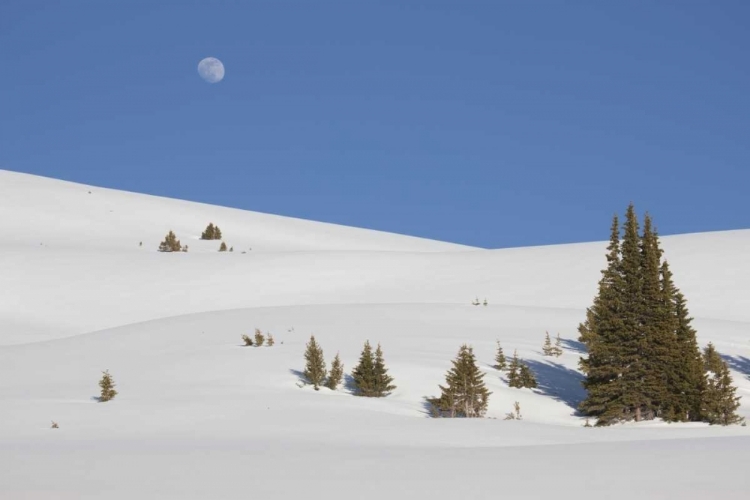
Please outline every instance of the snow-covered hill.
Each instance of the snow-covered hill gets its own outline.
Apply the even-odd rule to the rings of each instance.
[[[484,250],[402,236],[122,192],[0,171],[0,364],[0,498],[292,498],[302,494],[309,498],[498,498],[746,498],[749,487],[742,464],[750,441],[748,428],[648,422],[603,429],[587,429],[573,410],[582,397],[576,328],[595,292],[605,244],[596,243],[503,250]],[[750,230],[666,237],[662,240],[677,282],[687,296],[701,343],[713,341],[730,362],[744,403],[740,413],[750,415]],[[298,385],[304,344],[314,332],[329,360],[339,351],[349,372],[365,340],[381,343],[397,388],[387,399],[354,398],[346,389],[317,391]],[[492,394],[487,420],[428,419],[423,398],[434,394],[460,344],[473,344]],[[528,361],[541,383],[537,391],[511,389],[491,366],[496,340]],[[113,373],[120,395],[108,404],[96,403],[97,381],[104,368]],[[240,336],[257,328],[274,333],[278,344],[271,348],[241,348]],[[235,253],[217,253],[218,243],[197,240],[208,222],[218,223]],[[563,337],[566,352],[552,361],[539,353],[545,330]],[[191,248],[188,253],[162,254],[155,249],[170,228]],[[521,403],[524,421],[502,421],[515,400]],[[489,301],[488,307],[469,305],[475,296]],[[60,423],[60,430],[48,429],[51,419]]]

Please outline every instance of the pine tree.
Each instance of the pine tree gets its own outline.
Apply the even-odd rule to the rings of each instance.
[[[483,381],[484,375],[479,369],[472,348],[464,344],[460,349],[456,358],[452,362],[453,366],[446,375],[446,386],[440,386],[441,396],[437,398],[431,398],[427,401],[434,406],[438,415],[453,417],[480,418],[486,413],[489,395],[491,394],[487,389]]]
[[[508,383],[509,387],[518,388],[522,388],[523,386],[521,378],[521,363],[519,359],[516,351],[514,351],[514,355],[510,363],[508,370]]]
[[[201,235],[201,239],[204,240],[214,240],[215,238],[215,228],[213,223],[210,223]]]
[[[269,332],[266,339],[266,344],[269,348],[270,347],[274,346],[275,342],[275,340],[272,334]]]
[[[505,420],[522,420],[523,418],[520,412],[520,403],[516,401],[514,404],[514,408],[512,412],[507,413],[504,419]]]
[[[666,306],[669,310],[672,320],[671,328],[677,343],[677,352],[678,360],[674,370],[670,373],[669,384],[673,397],[669,406],[665,409],[664,418],[670,421],[697,421],[701,419],[701,410],[703,395],[707,385],[707,379],[700,350],[697,343],[696,332],[691,325],[692,319],[689,315],[685,297],[674,285],[671,272],[668,264],[665,260],[661,267],[662,290]]]
[[[519,372],[520,379],[520,383],[522,388],[537,388],[538,385],[535,377],[532,371],[526,363],[520,362],[520,374]]]
[[[319,386],[322,385],[326,377],[326,368],[322,349],[317,342],[314,336],[311,336],[310,340],[307,345],[305,354],[306,366],[303,374],[310,384],[314,386],[315,390],[319,390]]]
[[[246,335],[248,334],[243,334],[242,337],[243,342],[244,340],[245,346],[253,346],[253,341],[250,336]]]
[[[176,235],[170,230],[166,236],[164,241],[160,243],[158,250],[160,252],[179,252],[182,248],[179,240],[176,239]]]
[[[702,412],[703,420],[713,425],[730,425],[740,423],[744,420],[736,412],[740,405],[739,400],[742,398],[735,395],[736,392],[728,366],[723,360],[719,359],[720,366],[715,367],[718,371],[712,373],[708,380],[708,384],[703,396]]]
[[[223,236],[222,237],[222,232],[218,226],[219,225],[215,226],[214,239],[217,240],[221,240]]]
[[[705,348],[703,353],[704,367],[705,371],[709,372],[714,375],[720,373],[722,369],[723,361],[712,343],[709,342]]]
[[[368,397],[375,397],[377,393],[378,383],[378,378],[375,369],[375,361],[373,357],[373,353],[369,341],[366,341],[358,364],[352,371],[352,377],[357,390],[357,395]]]
[[[226,252],[227,250],[227,246],[225,242],[222,242],[219,248],[219,252]]]
[[[180,250],[184,253],[187,253],[188,251],[188,245],[184,245],[183,247],[182,245],[182,250]]]
[[[99,382],[99,385],[101,389],[99,400],[101,402],[105,402],[109,401],[115,397],[118,393],[114,388],[115,384],[112,377],[107,370],[105,370],[101,379]]]
[[[552,356],[554,352],[550,338],[549,334],[547,331],[545,334],[545,338],[542,350],[544,356]]]
[[[559,357],[563,354],[562,341],[559,332],[556,337],[556,340],[553,348],[552,349],[552,353],[555,357]]]
[[[343,379],[344,370],[344,366],[340,359],[339,354],[337,353],[332,363],[326,383],[326,387],[332,390],[336,390],[341,383]]]
[[[260,330],[260,329],[255,328],[254,338],[254,342],[256,347],[261,347],[264,345],[265,341],[265,337]]]
[[[587,310],[586,321],[579,326],[579,340],[587,346],[587,356],[582,357],[579,363],[582,371],[586,376],[583,385],[587,392],[587,397],[578,408],[585,414],[599,418],[600,423],[608,423],[621,417],[623,413],[619,396],[621,392],[620,385],[621,362],[619,362],[618,333],[622,327],[621,312],[623,308],[622,296],[624,287],[620,253],[620,230],[618,217],[614,215],[612,224],[607,256],[607,266],[602,272],[598,292],[591,307]]]
[[[229,252],[234,252],[234,250],[233,246],[229,248]]]
[[[497,349],[495,359],[496,365],[495,363],[494,368],[501,371],[506,369],[507,365],[507,361],[503,351],[503,349],[499,341],[497,341]]]
[[[388,394],[394,390],[396,386],[392,384],[393,378],[388,375],[388,371],[385,365],[382,349],[379,343],[375,353],[375,359],[374,368],[376,380],[376,386],[375,397],[382,397]]]

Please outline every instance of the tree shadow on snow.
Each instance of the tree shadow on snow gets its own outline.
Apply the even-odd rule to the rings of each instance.
[[[302,371],[294,369],[290,369],[289,372],[296,376],[298,378],[298,382],[304,385],[308,385],[308,382]]]
[[[741,373],[746,377],[750,378],[750,359],[746,357],[742,356],[737,356],[721,355],[722,359],[727,363],[730,368]]]
[[[583,375],[560,364],[552,362],[544,362],[532,360],[525,360],[525,362],[534,373],[538,384],[537,391],[549,396],[564,403],[577,411],[579,403],[585,399],[586,393],[581,383],[584,379]]]
[[[587,350],[585,344],[576,340],[572,339],[560,338],[564,348],[581,354],[586,354]]]

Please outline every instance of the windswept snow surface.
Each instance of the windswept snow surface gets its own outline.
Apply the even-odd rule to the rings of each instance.
[[[745,499],[750,493],[746,472],[750,435],[747,428],[650,422],[589,430],[574,409],[583,396],[576,328],[595,293],[606,244],[596,243],[503,250],[483,250],[421,239],[97,188],[0,170],[0,362],[0,499],[98,499],[383,498],[472,498]],[[666,237],[662,240],[678,284],[687,296],[701,343],[713,342],[730,363],[743,402],[742,415],[750,415],[750,230]],[[397,388],[387,399],[353,397],[348,388],[316,391],[300,383],[304,345],[314,332],[329,360],[339,351],[349,373],[366,339],[381,343]],[[423,397],[434,395],[460,344],[473,344],[492,393],[487,420],[429,419]],[[510,389],[492,365],[496,339],[510,356],[515,349],[537,373],[538,391]],[[234,253],[217,253],[218,243],[197,240],[209,221],[219,225]],[[103,369],[111,371],[120,393],[111,403],[95,402]],[[242,348],[241,336],[257,328],[274,333],[275,347]],[[155,248],[170,228],[190,247],[189,253],[161,254]],[[545,330],[563,337],[565,350],[561,358],[544,358],[540,351]],[[521,403],[523,421],[503,421],[515,401]],[[487,307],[469,304],[476,297],[490,301]]]

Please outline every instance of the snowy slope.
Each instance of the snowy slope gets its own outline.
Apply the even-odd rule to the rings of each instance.
[[[501,250],[480,250],[414,238],[127,193],[0,171],[0,248],[0,498],[291,498],[305,494],[309,498],[494,498],[508,494],[516,498],[747,498],[749,488],[743,464],[750,438],[747,428],[652,422],[588,430],[573,410],[582,397],[576,328],[592,298],[603,262],[604,243]],[[750,241],[750,230],[669,237],[662,239],[678,285],[686,294],[702,344],[712,340],[731,363],[743,400],[742,414],[750,417]],[[367,400],[352,396],[346,388],[335,392],[298,386],[304,345],[312,332],[320,340],[328,360],[339,351],[348,371],[355,364],[364,339],[381,342],[397,388],[387,399]],[[474,346],[492,393],[487,420],[427,419],[424,397],[434,395],[453,356],[464,341]],[[539,391],[511,389],[491,366],[496,340],[528,361],[539,377]],[[103,368],[112,372],[121,395],[107,404],[96,403],[97,381]],[[217,243],[195,239],[210,220],[220,225],[235,253],[216,253]],[[188,254],[160,254],[154,249],[170,227],[192,248]],[[241,348],[240,337],[257,327],[275,333],[276,347]],[[542,357],[540,351],[545,330],[565,338],[565,354],[557,360]],[[503,422],[514,401],[520,401],[524,421]],[[490,300],[487,307],[469,305],[474,297]],[[53,418],[61,429],[48,429]]]

